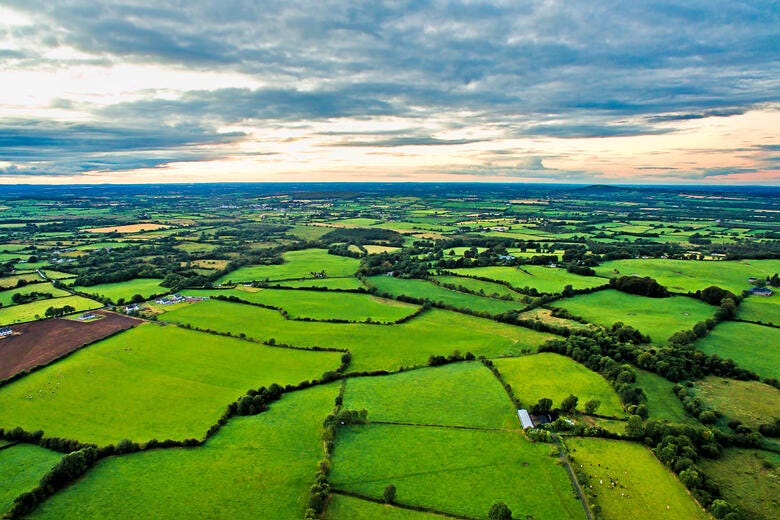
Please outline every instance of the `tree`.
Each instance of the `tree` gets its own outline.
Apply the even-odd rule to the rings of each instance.
[[[384,490],[383,494],[383,498],[385,503],[390,504],[394,503],[396,494],[396,487],[390,483]]]
[[[578,403],[578,397],[571,394],[568,397],[564,398],[562,402],[560,407],[563,412],[567,414],[570,414],[574,412]]]
[[[600,400],[596,399],[591,399],[585,403],[585,413],[588,414],[592,414],[596,412],[596,411],[599,407],[601,403]]]
[[[625,430],[626,435],[630,437],[637,438],[644,436],[644,425],[641,417],[637,415],[631,415],[628,420]]]
[[[502,502],[497,502],[492,505],[489,511],[488,516],[489,520],[512,520],[512,512],[506,504]]]
[[[551,410],[553,402],[551,398],[541,398],[537,404],[533,405],[531,412],[534,415],[538,415],[545,414]]]

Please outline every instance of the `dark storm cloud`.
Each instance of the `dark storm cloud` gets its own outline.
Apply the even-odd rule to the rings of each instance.
[[[773,0],[707,0],[636,2],[603,1],[583,2],[547,1],[485,2],[409,0],[392,2],[316,0],[247,2],[238,0],[184,1],[6,0],[5,4],[28,14],[36,23],[31,27],[14,28],[14,38],[27,44],[21,49],[0,49],[0,63],[51,64],[43,51],[67,44],[91,56],[95,63],[149,63],[175,68],[244,73],[269,86],[258,89],[191,90],[174,99],[162,99],[150,91],[148,98],[102,109],[94,114],[99,121],[127,120],[139,125],[157,120],[161,148],[175,150],[189,146],[177,124],[194,124],[212,137],[218,124],[268,120],[290,123],[324,119],[393,116],[421,119],[435,117],[450,118],[454,127],[475,124],[504,125],[508,136],[576,137],[581,138],[644,135],[674,131],[675,123],[716,116],[725,118],[780,99],[780,4]],[[415,134],[379,139],[372,146],[405,146],[404,142],[433,145],[453,143]],[[30,139],[26,146],[61,147],[74,143]],[[369,141],[357,139],[342,144],[363,147]],[[110,124],[105,139],[112,143]]]
[[[0,124],[0,160],[15,164],[0,171],[4,175],[44,174],[55,175],[97,170],[102,171],[114,171],[157,166],[180,160],[203,160],[214,156],[214,152],[199,151],[199,145],[208,144],[212,145],[229,143],[242,137],[241,133],[217,134],[209,130],[190,127],[184,128],[163,127],[151,128],[136,128],[116,126],[83,124],[47,123],[14,121]]]

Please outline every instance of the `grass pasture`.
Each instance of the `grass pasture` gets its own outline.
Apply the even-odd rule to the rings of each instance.
[[[36,487],[41,477],[51,469],[61,458],[62,454],[29,444],[19,444],[8,448],[0,450],[0,496],[0,514],[9,510],[15,497]]]
[[[381,323],[397,321],[417,311],[419,306],[364,294],[353,293],[278,289],[260,289],[240,286],[235,289],[221,290],[186,290],[183,294],[195,296],[214,295],[235,296],[246,301],[283,308],[293,318],[307,318],[317,320],[339,319],[353,321],[365,321],[369,319]]]
[[[19,280],[24,280],[28,282],[37,282],[43,279],[35,272],[31,272],[29,273],[25,273],[14,275],[2,277],[0,279],[0,289],[4,290],[16,287]]]
[[[471,291],[476,292],[488,297],[496,298],[507,297],[515,300],[519,300],[523,299],[524,295],[520,294],[501,284],[492,282],[488,282],[467,277],[461,276],[443,275],[434,277],[439,283],[461,287],[461,286]]]
[[[602,278],[590,276],[582,276],[570,273],[563,269],[540,266],[525,265],[518,267],[506,267],[498,266],[452,269],[454,273],[464,276],[476,276],[500,281],[504,281],[517,288],[534,288],[543,293],[560,293],[567,285],[571,285],[574,289],[581,289],[595,287],[606,283]]]
[[[666,298],[651,298],[633,295],[610,289],[582,295],[554,302],[553,306],[565,308],[574,315],[607,328],[618,321],[632,326],[651,338],[652,344],[664,344],[674,332],[690,329],[697,323],[713,317],[717,308],[695,299],[682,296],[673,296]]]
[[[57,298],[71,295],[68,292],[54,287],[51,282],[41,283],[29,284],[19,288],[15,288],[0,292],[0,304],[4,307],[15,305],[12,299],[14,294],[28,295],[33,292],[46,293],[50,293],[53,298]]]
[[[104,445],[126,438],[139,442],[151,439],[202,437],[206,431],[222,414],[226,406],[245,393],[247,389],[275,383],[285,385],[315,378],[339,365],[340,353],[310,352],[268,347],[236,339],[204,334],[175,327],[144,324],[94,344],[0,389],[0,407],[3,411],[0,427],[10,428],[21,426],[30,432],[41,428],[48,436],[56,436]]]
[[[256,416],[234,418],[202,447],[155,450],[105,459],[75,484],[60,492],[34,512],[31,518],[50,519],[73,518],[88,519],[209,518],[298,520],[303,517],[308,492],[318,462],[322,457],[321,426],[323,418],[331,412],[338,387],[333,385],[324,385],[285,395],[266,412]]]
[[[512,404],[501,385],[489,370],[477,361],[416,370],[380,377],[351,378],[347,380],[343,409],[355,410],[366,409],[370,421],[444,425],[449,426],[467,426],[483,428],[520,428]]]
[[[744,517],[750,519],[757,518],[780,518],[780,454],[764,451],[732,448],[724,451],[719,459],[702,459],[697,463],[708,477],[713,480],[727,501],[741,511]]]
[[[602,508],[600,518],[607,520],[621,520],[629,518],[682,520],[693,519],[706,520],[710,518],[691,497],[673,473],[661,464],[647,447],[634,442],[586,438],[571,438],[566,441],[569,448],[573,469],[582,471],[587,475],[595,497],[589,500]]]
[[[706,337],[696,341],[696,348],[708,354],[715,354],[723,358],[729,358],[733,360],[741,367],[752,371],[761,376],[771,378],[780,378],[780,329],[747,323],[729,321],[718,324]]]
[[[397,487],[396,502],[424,507],[444,512],[485,519],[491,504],[503,500],[511,509],[515,518],[525,518],[528,514],[535,518],[584,518],[584,512],[574,493],[565,469],[557,465],[550,455],[552,446],[542,443],[529,443],[519,432],[485,431],[432,427],[373,425],[340,428],[337,436],[330,482],[336,488],[381,499],[385,486],[392,484]],[[533,492],[521,492],[532,488]]]
[[[326,249],[306,249],[297,251],[288,251],[283,254],[284,263],[277,265],[257,265],[245,266],[229,273],[218,279],[217,283],[270,280],[286,280],[315,278],[314,273],[325,271],[327,277],[345,277],[353,275],[359,266],[360,261],[356,259],[328,254]]]
[[[517,353],[524,348],[533,349],[554,336],[523,328],[437,309],[430,310],[403,324],[393,325],[323,323],[285,320],[277,311],[235,303],[207,300],[170,311],[160,316],[161,321],[175,322],[237,334],[244,333],[249,337],[266,340],[273,338],[277,341],[301,347],[323,346],[349,349],[353,355],[349,371],[378,370],[394,370],[404,366],[426,365],[430,355],[449,355],[454,350],[492,357]]]
[[[578,409],[582,410],[586,402],[592,399],[599,399],[601,403],[596,414],[621,417],[625,415],[619,398],[607,381],[600,375],[567,357],[552,353],[541,353],[517,358],[495,359],[494,363],[516,396],[528,408],[544,397],[552,399],[554,407],[558,407],[563,399],[572,393],[579,398]]]
[[[497,314],[523,308],[524,304],[513,300],[509,301],[478,296],[448,289],[437,285],[427,280],[394,278],[389,276],[374,276],[366,279],[367,284],[377,288],[379,294],[389,294],[395,296],[405,295],[416,298],[426,298],[434,302],[460,309],[464,309],[475,312],[484,312],[490,314]]]
[[[694,387],[696,395],[703,401],[706,407],[718,410],[728,419],[738,420],[747,426],[756,429],[760,424],[773,422],[775,418],[780,418],[780,390],[757,381],[740,381],[711,376],[695,381]]]
[[[361,281],[354,277],[344,277],[320,279],[304,279],[287,281],[275,282],[270,285],[275,286],[298,288],[304,289],[309,288],[341,289],[345,290],[361,288],[365,288]]]
[[[737,318],[771,325],[780,326],[780,295],[776,294],[770,297],[753,296],[749,296],[742,301],[738,309]]]
[[[764,278],[780,271],[780,260],[703,261],[660,259],[631,259],[608,261],[595,268],[597,274],[608,278],[625,275],[650,276],[671,291],[680,292],[693,292],[715,285],[738,294],[752,285],[747,281],[749,277]]]
[[[637,370],[637,385],[643,389],[647,397],[647,405],[650,419],[665,420],[671,422],[677,422],[694,423],[697,421],[686,413],[681,402],[672,391],[674,384],[666,379],[653,373],[642,370]]]
[[[170,289],[159,285],[162,280],[156,279],[151,279],[140,278],[121,282],[100,284],[91,286],[74,286],[73,289],[86,294],[95,294],[107,298],[116,304],[121,298],[129,302],[134,295],[139,294],[145,299],[153,295],[158,295],[168,293]]]
[[[328,520],[372,520],[376,519],[397,520],[442,520],[448,518],[441,515],[405,509],[385,504],[380,504],[347,496],[334,494],[330,498],[324,518]]]
[[[5,325],[36,320],[44,317],[46,310],[50,307],[63,307],[68,305],[74,307],[76,312],[80,312],[100,308],[102,304],[93,300],[78,296],[66,296],[64,297],[34,301],[26,304],[9,306],[9,307],[0,308],[0,325]]]

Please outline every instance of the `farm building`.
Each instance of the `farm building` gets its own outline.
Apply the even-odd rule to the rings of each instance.
[[[764,287],[752,287],[749,292],[753,295],[762,296],[768,297],[773,295],[773,291],[771,289]]]
[[[1,327],[0,330],[0,337],[4,337],[13,334],[13,332],[11,328],[9,327]]]
[[[517,413],[520,421],[522,425],[523,429],[529,428],[533,428],[534,424],[527,410],[523,409],[518,409]]]

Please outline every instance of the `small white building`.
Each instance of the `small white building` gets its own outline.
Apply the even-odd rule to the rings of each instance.
[[[517,413],[523,429],[530,428],[534,428],[533,422],[527,410],[525,409],[518,409]]]

